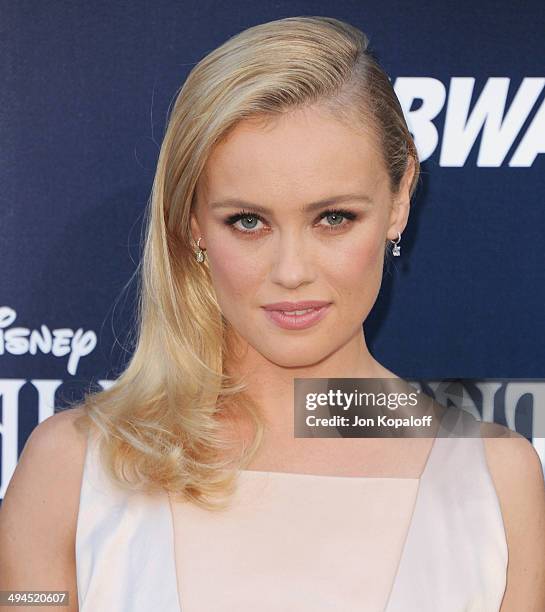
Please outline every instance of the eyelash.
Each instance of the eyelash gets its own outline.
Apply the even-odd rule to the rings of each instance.
[[[331,215],[337,215],[346,219],[347,222],[334,225],[325,226],[326,232],[333,232],[337,231],[337,228],[342,228],[348,226],[355,220],[356,220],[358,215],[345,209],[330,209],[322,212],[318,218],[320,220]],[[265,219],[261,215],[241,210],[241,211],[228,217],[225,221],[226,225],[231,226],[234,231],[245,234],[258,234],[259,230],[238,229],[234,227],[234,224],[246,217],[254,218],[264,223],[265,223]]]

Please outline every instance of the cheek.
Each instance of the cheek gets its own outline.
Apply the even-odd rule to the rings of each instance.
[[[345,245],[336,252],[335,258],[330,260],[328,264],[330,283],[339,291],[341,302],[345,301],[349,303],[348,309],[355,314],[367,309],[370,302],[374,302],[380,288],[383,267],[384,245],[382,241],[374,237],[363,237],[359,240]]]
[[[261,273],[258,262],[247,250],[234,248],[231,242],[225,239],[219,239],[214,242],[208,253],[209,259],[209,264],[213,285],[220,305],[225,314],[229,311],[239,309],[248,300],[248,296],[257,290],[261,277]]]

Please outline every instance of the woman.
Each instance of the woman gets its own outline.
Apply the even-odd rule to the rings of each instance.
[[[389,79],[368,50],[366,36],[347,23],[324,17],[296,17],[255,26],[234,37],[204,58],[191,72],[177,98],[162,145],[149,210],[147,238],[142,262],[138,341],[130,364],[112,387],[86,398],[84,405],[54,416],[41,423],[29,438],[5,498],[0,528],[2,589],[59,589],[70,591],[70,609],[129,611],[374,610],[433,612],[544,610],[545,606],[545,491],[539,458],[527,440],[498,426],[481,424],[479,433],[496,437],[411,438],[322,439],[293,438],[295,378],[383,378],[400,385],[401,380],[370,355],[362,326],[376,299],[390,246],[397,255],[420,171],[416,150]]]

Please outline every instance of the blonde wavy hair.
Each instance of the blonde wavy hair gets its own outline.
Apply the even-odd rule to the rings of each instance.
[[[260,409],[247,394],[244,379],[234,379],[226,372],[237,356],[227,339],[228,325],[216,300],[208,265],[196,262],[189,218],[195,202],[196,183],[213,148],[240,121],[283,114],[295,108],[319,103],[340,120],[372,131],[380,145],[394,195],[412,157],[416,166],[409,194],[412,198],[420,172],[417,152],[398,100],[389,79],[369,49],[367,36],[355,26],[333,18],[301,15],[256,25],[228,39],[194,66],[177,95],[167,123],[146,216],[144,252],[138,268],[138,302],[134,352],[126,368],[110,388],[86,394],[81,404],[84,410],[77,427],[98,433],[101,460],[108,474],[122,487],[148,492],[161,490],[212,511],[225,508],[236,486],[237,469],[247,467],[258,450],[266,427]],[[249,447],[241,449],[226,434],[226,425],[235,417],[253,424],[253,438]]]

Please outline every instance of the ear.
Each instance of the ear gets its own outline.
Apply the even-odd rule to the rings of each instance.
[[[387,232],[387,238],[391,240],[396,240],[398,236],[398,231],[401,235],[407,225],[410,208],[410,188],[415,172],[415,162],[413,158],[409,157],[407,168],[401,181],[398,193],[395,195],[390,215],[389,224]]]
[[[196,243],[198,239],[202,236],[202,233],[198,222],[196,213],[192,212],[190,216],[190,222],[191,234],[194,242]],[[204,248],[203,240],[199,247]]]

